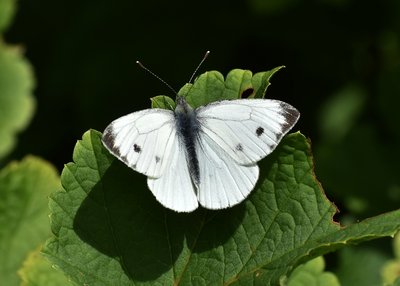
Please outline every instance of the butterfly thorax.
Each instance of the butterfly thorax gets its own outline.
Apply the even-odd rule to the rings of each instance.
[[[199,170],[199,166],[198,159],[196,151],[196,144],[200,126],[199,122],[197,118],[195,110],[189,105],[183,97],[177,97],[177,104],[175,110],[175,119],[177,130],[178,137],[185,147],[186,158],[193,183],[198,186],[200,177]]]

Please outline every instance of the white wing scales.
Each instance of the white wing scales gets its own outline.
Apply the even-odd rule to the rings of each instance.
[[[237,164],[223,149],[206,134],[199,139],[198,157],[200,174],[200,181],[198,187],[197,197],[200,204],[204,207],[210,209],[220,209],[229,207],[238,204],[247,197],[254,187],[258,179],[259,169],[256,164],[246,166]]]
[[[159,109],[146,109],[146,110],[135,112],[122,117],[114,121],[105,129],[102,139],[103,143],[109,151],[126,164],[133,169],[150,177],[159,177],[169,164],[172,148],[178,144],[173,112],[171,111]]]
[[[299,113],[295,108],[288,104],[277,100],[253,99],[239,99],[241,100],[221,101],[207,105],[196,110],[198,119],[200,121],[203,133],[208,135],[220,148],[224,150],[238,163],[244,165],[253,164],[260,160],[272,152],[286,133],[292,128],[299,118]]]
[[[149,188],[160,203],[170,209],[180,212],[190,212],[194,210],[198,207],[198,201],[196,195],[196,191],[191,179],[186,158],[186,151],[180,148],[184,145],[176,143],[171,150],[170,165],[165,170],[161,177],[157,178],[148,178],[148,184]]]

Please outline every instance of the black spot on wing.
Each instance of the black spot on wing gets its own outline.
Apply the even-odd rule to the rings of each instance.
[[[236,145],[236,150],[241,151],[243,151],[243,147],[240,143]]]
[[[247,98],[253,94],[254,90],[254,88],[248,88],[243,91],[242,92],[240,97],[243,98]]]
[[[264,128],[263,127],[259,127],[256,129],[256,133],[259,138],[264,132]]]
[[[140,146],[135,143],[133,146],[135,152],[140,153],[142,149],[141,148]]]
[[[115,137],[114,135],[108,127],[104,132],[102,137],[102,141],[107,148],[113,152],[116,156],[120,156],[120,152],[118,148],[116,147],[115,146]]]
[[[155,159],[156,163],[160,162],[160,157],[159,156],[155,156]]]

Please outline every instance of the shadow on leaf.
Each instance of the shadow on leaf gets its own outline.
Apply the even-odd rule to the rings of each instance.
[[[126,274],[132,281],[151,281],[165,274],[172,279],[176,278],[177,265],[185,265],[189,263],[192,252],[205,252],[223,245],[233,234],[243,218],[245,209],[243,204],[230,209],[218,211],[211,211],[200,208],[192,213],[177,213],[167,209],[158,203],[146,186],[146,177],[133,171],[115,159],[107,170],[99,183],[94,186],[80,206],[74,219],[74,229],[80,238],[100,252],[107,256],[118,260]]]

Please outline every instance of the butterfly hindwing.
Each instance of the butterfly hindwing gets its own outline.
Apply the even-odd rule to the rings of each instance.
[[[256,164],[248,165],[240,165],[231,157],[212,139],[206,133],[205,135],[198,138],[198,150],[197,154],[199,163],[200,178],[198,186],[198,192],[197,197],[200,204],[207,209],[223,209],[238,204],[247,197],[254,187],[257,181],[259,173],[259,169]]]
[[[148,184],[149,188],[160,203],[170,209],[180,212],[190,212],[194,210],[198,207],[198,201],[196,195],[196,191],[191,179],[188,166],[186,159],[186,154],[182,144],[176,143],[171,150],[170,164],[164,172],[162,176],[158,178],[148,178]]]
[[[197,116],[201,126],[200,136],[207,135],[236,162],[242,165],[254,164],[272,152],[286,133],[292,128],[299,118],[299,113],[295,108],[288,104],[277,100],[257,99],[238,99],[240,100],[221,101],[209,104],[196,110]]]
[[[133,169],[150,177],[160,177],[166,168],[170,163],[173,146],[178,145],[173,111],[161,109],[147,109],[126,115],[114,121],[105,129],[102,139],[103,143],[109,151],[119,159]]]

